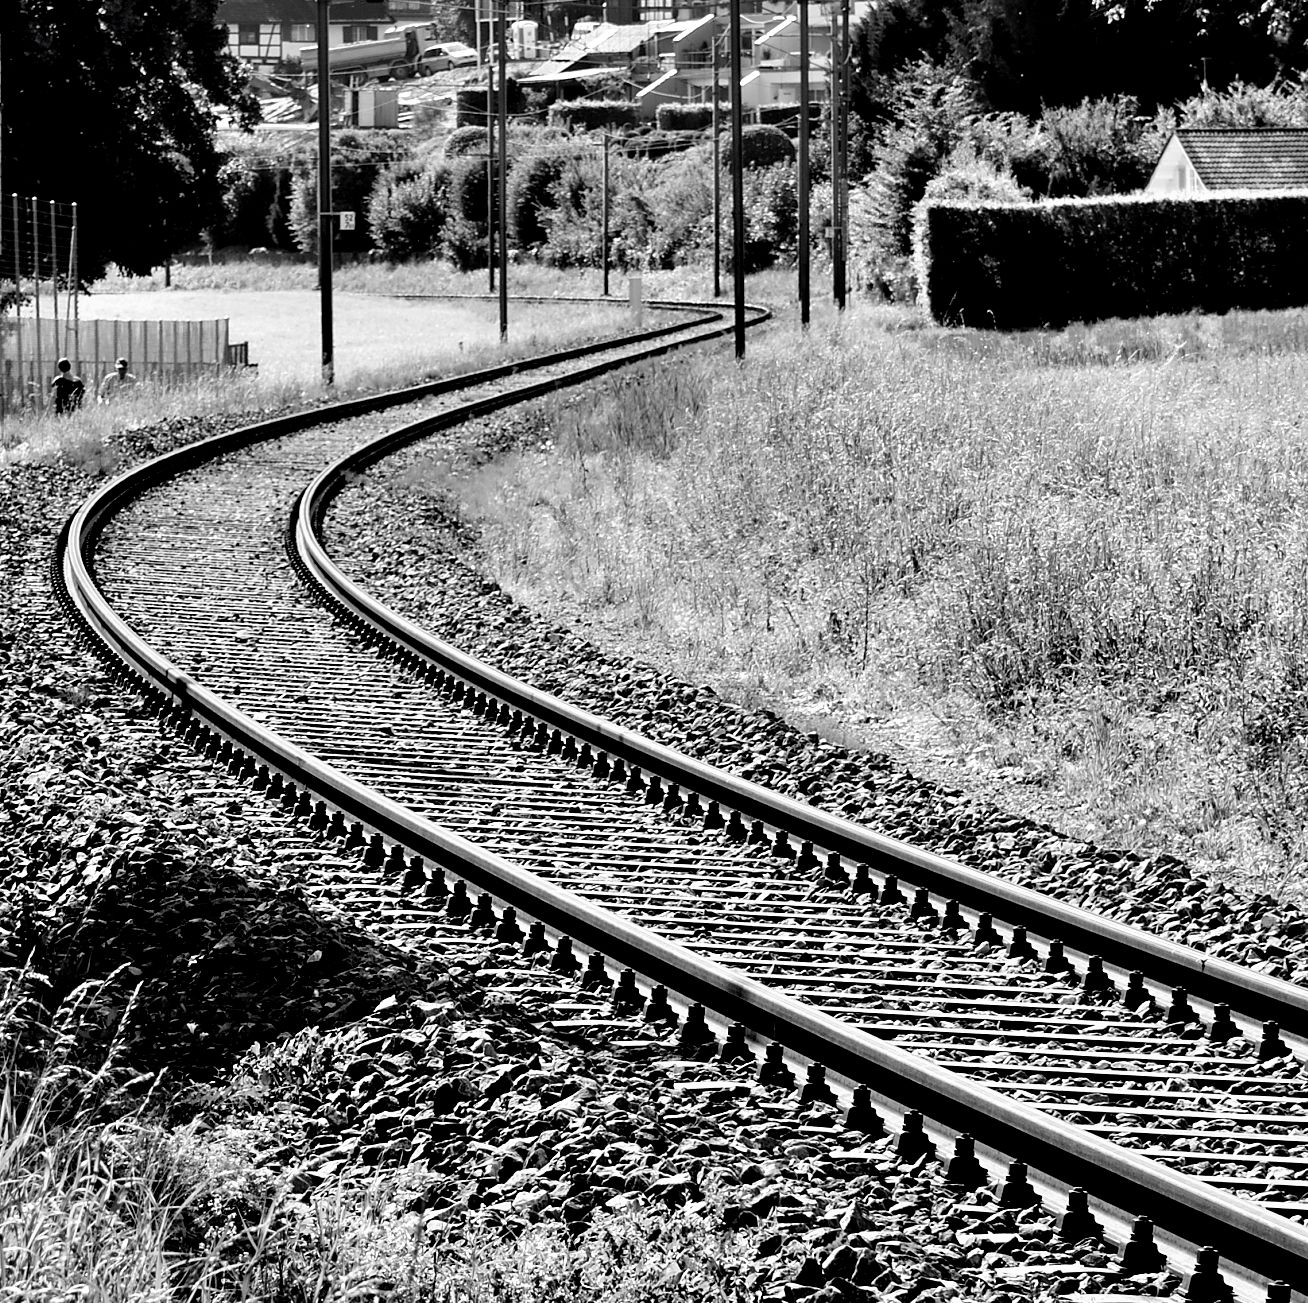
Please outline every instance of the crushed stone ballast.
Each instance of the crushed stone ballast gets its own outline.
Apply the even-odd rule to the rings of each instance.
[[[1300,1065],[1287,1046],[1308,1024],[1303,991],[1015,888],[692,760],[500,674],[383,608],[333,566],[316,534],[331,494],[395,446],[655,353],[727,332],[713,313],[676,305],[691,321],[622,341],[283,419],[187,448],[105,488],[69,522],[63,579],[82,620],[161,696],[184,729],[211,732],[214,753],[299,808],[312,823],[372,841],[368,852],[445,910],[541,946],[548,926],[562,969],[578,964],[573,947],[589,949],[588,981],[604,981],[605,956],[691,1003],[682,1035],[690,1049],[745,1064],[756,1056],[751,1037],[771,1040],[762,1071],[783,1072],[786,1050],[811,1060],[806,1091],[823,1096],[826,1068],[858,1087],[854,1107],[875,1131],[872,1097],[902,1106],[909,1149],[924,1112],[955,1141],[959,1179],[979,1180],[972,1137],[999,1154],[1018,1156],[1084,1212],[1083,1187],[1120,1221],[1142,1211],[1194,1252],[1211,1243],[1251,1281],[1308,1279],[1308,1170],[1268,1183],[1259,1169],[1302,1167]],[[1245,1146],[1221,1171],[1193,1174],[1214,1121]],[[402,402],[436,402],[477,390],[395,430],[377,431],[375,415]],[[285,573],[283,522],[292,519],[299,576]],[[628,1012],[646,1001],[626,973],[614,995]],[[1157,1094],[1181,1071],[1189,1085],[1161,1109]],[[1150,1257],[1148,1227],[1134,1223],[1135,1258]],[[719,1045],[703,1009],[732,1025]],[[204,471],[201,495],[185,473]]]

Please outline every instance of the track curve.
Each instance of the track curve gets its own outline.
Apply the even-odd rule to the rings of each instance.
[[[706,317],[600,360],[571,349],[525,382],[503,372],[458,383],[500,388],[455,404],[453,382],[426,394],[429,409],[397,431],[378,429],[377,413],[414,395],[299,417],[187,450],[99,493],[71,521],[61,566],[70,600],[97,635],[161,693],[183,727],[210,730],[212,751],[282,795],[322,828],[371,838],[370,855],[426,895],[486,926],[506,927],[503,910],[466,898],[467,881],[528,918],[571,940],[555,952],[564,965],[579,942],[741,1025],[721,1044],[693,1012],[681,1034],[690,1051],[751,1059],[746,1030],[812,1059],[811,1092],[821,1097],[825,1066],[889,1101],[910,1099],[942,1125],[1032,1163],[1060,1186],[1082,1186],[1129,1211],[1145,1209],[1196,1244],[1212,1243],[1254,1275],[1308,1281],[1308,1143],[1300,1120],[1308,1089],[1284,1039],[1308,1029],[1305,992],[1046,900],[690,760],[475,662],[382,607],[331,562],[319,534],[333,495],[372,461],[437,430],[630,360],[637,347],[658,351],[725,332]],[[1267,1146],[1257,1162],[1297,1173],[1258,1185],[1262,1205],[1247,1198],[1249,1156],[1220,1164],[1201,1140],[1243,1128]],[[293,517],[297,573],[285,563],[286,528]],[[867,1093],[856,1098],[867,1129],[876,1130]],[[201,493],[185,476],[203,470]]]

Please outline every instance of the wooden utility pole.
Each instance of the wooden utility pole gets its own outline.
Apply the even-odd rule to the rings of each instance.
[[[733,252],[734,320],[735,355],[738,361],[745,357],[745,304],[743,158],[743,122],[741,52],[741,0],[730,0],[730,71],[732,83],[731,114],[732,140]]]

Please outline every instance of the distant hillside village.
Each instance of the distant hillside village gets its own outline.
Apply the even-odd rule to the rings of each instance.
[[[516,0],[507,7],[507,37],[514,75],[520,85],[575,95],[620,78],[623,94],[649,119],[662,104],[709,102],[714,75],[713,31],[723,32],[723,19],[713,20],[713,5],[616,0],[595,4]],[[476,50],[481,63],[495,41],[487,5],[480,10],[418,0],[389,0],[384,4],[347,0],[330,8],[329,46],[378,44],[374,66],[355,68],[356,80],[403,80],[441,70],[438,52],[424,64],[421,55],[447,41],[458,41]],[[315,50],[315,0],[223,0],[217,16],[227,27],[229,51],[263,74],[311,74],[304,55]],[[779,0],[744,0],[741,31],[742,101],[747,108],[799,102],[799,25],[797,5]],[[811,97],[816,102],[826,97],[833,17],[822,5],[809,5],[810,48],[815,68]],[[380,48],[388,38],[399,41],[405,28],[414,30],[420,46],[416,63]],[[855,25],[872,5],[858,0],[850,6],[850,22]],[[725,70],[729,54],[718,40],[717,59]]]

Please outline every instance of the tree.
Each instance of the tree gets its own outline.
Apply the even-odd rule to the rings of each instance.
[[[169,253],[194,241],[220,212],[215,125],[221,111],[243,126],[254,121],[257,113],[238,62],[227,54],[225,31],[215,21],[219,0],[11,0],[4,6],[2,62],[4,105],[3,159],[5,191],[79,204],[79,262],[83,279],[93,279],[111,261],[136,274],[146,272]]]

